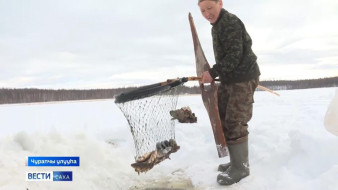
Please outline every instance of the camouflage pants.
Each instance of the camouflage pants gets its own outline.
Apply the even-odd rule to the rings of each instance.
[[[256,88],[258,84],[259,78],[248,81],[239,83],[227,84],[221,84],[218,88],[218,104],[219,112],[226,140],[228,144],[234,144],[239,143],[247,139],[249,133],[248,130],[248,123],[252,117],[253,106],[254,100],[253,96]]]

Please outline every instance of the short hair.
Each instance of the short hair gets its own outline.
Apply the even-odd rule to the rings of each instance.
[[[198,5],[200,2],[207,1],[213,1],[217,3],[219,0],[198,0]]]

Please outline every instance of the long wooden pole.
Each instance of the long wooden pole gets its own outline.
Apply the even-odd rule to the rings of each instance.
[[[280,96],[280,94],[268,88],[261,85],[258,85],[257,88],[258,88],[265,91],[269,92],[277,96]],[[202,78],[201,77],[197,77],[193,76],[194,77],[188,77],[188,81],[194,81],[196,80],[200,81]],[[214,80],[217,81],[219,81],[219,79]]]

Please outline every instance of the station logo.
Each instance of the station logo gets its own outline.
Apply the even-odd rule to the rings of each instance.
[[[79,167],[80,165],[80,158],[78,157],[51,157],[39,156],[35,156],[33,157],[27,157],[26,164],[26,166],[31,167]],[[73,181],[73,172],[71,171],[31,171],[26,173],[25,181]]]
[[[26,172],[26,181],[71,181],[73,180],[73,176],[72,171],[55,171],[43,172],[39,171],[41,172]]]

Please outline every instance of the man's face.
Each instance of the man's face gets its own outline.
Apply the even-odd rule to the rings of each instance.
[[[207,0],[203,1],[198,4],[200,8],[200,10],[204,18],[205,17],[211,24],[215,23],[218,18],[219,15],[222,8],[222,0],[220,0],[216,3],[215,1],[214,1]]]

